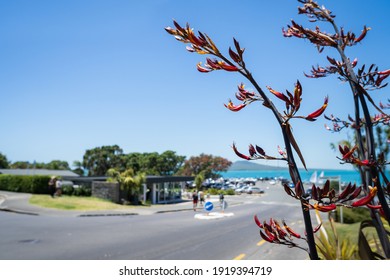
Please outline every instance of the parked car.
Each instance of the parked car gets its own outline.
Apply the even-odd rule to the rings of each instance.
[[[235,193],[239,194],[246,193],[246,190],[249,189],[249,186],[243,186],[239,188],[237,188],[235,189]]]
[[[246,193],[251,194],[260,194],[264,193],[264,190],[261,189],[257,187],[249,187],[246,191]]]

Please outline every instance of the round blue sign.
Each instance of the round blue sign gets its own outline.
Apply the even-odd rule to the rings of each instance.
[[[211,211],[213,208],[213,203],[209,201],[205,203],[204,208],[206,211]]]

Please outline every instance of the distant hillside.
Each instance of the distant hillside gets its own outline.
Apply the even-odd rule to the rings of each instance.
[[[287,168],[271,166],[267,165],[260,164],[249,161],[237,161],[233,163],[228,170],[229,171],[249,170],[274,170],[285,169]]]

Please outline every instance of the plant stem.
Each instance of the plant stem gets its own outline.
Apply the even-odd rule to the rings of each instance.
[[[296,186],[299,182],[304,192],[303,184],[294,157],[287,129],[291,129],[286,124],[282,117],[271,101],[268,97],[263,91],[254,79],[250,73],[250,72],[245,69],[244,73],[242,73],[251,83],[256,89],[272,112],[273,112],[281,128],[286,149],[287,157],[290,173],[291,179]],[[301,205],[302,213],[304,220],[305,228],[307,235],[307,241],[309,248],[309,253],[310,259],[315,260],[319,259],[315,242],[312,223],[309,211],[301,200]]]
[[[364,95],[366,92],[360,85],[351,64],[339,42],[337,49],[345,66],[348,77],[348,81],[354,97],[356,129],[356,137],[359,148],[359,155],[361,160],[365,158],[376,163],[375,142],[373,132],[373,126],[369,110]],[[363,181],[362,181],[364,189],[368,192],[368,186],[373,186],[373,179],[375,179],[378,190],[377,196],[381,204],[388,222],[390,225],[390,211],[380,183],[379,173],[376,166],[370,166],[372,167],[360,169]],[[385,230],[383,224],[377,211],[370,209],[372,219],[385,254],[388,259],[390,256],[390,243]],[[364,127],[366,136],[365,147],[364,144],[361,129],[360,112],[360,106],[361,106],[365,120]],[[332,19],[331,23],[337,33],[339,32],[337,26]],[[364,154],[366,150],[366,155]]]

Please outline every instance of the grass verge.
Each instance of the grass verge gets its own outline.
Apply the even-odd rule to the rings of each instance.
[[[51,208],[61,210],[75,210],[79,211],[98,210],[126,209],[130,209],[136,206],[126,206],[118,204],[102,199],[94,197],[63,196],[52,198],[51,196],[45,195],[39,195],[35,194],[31,196],[29,201],[31,204],[36,205],[47,208]]]

